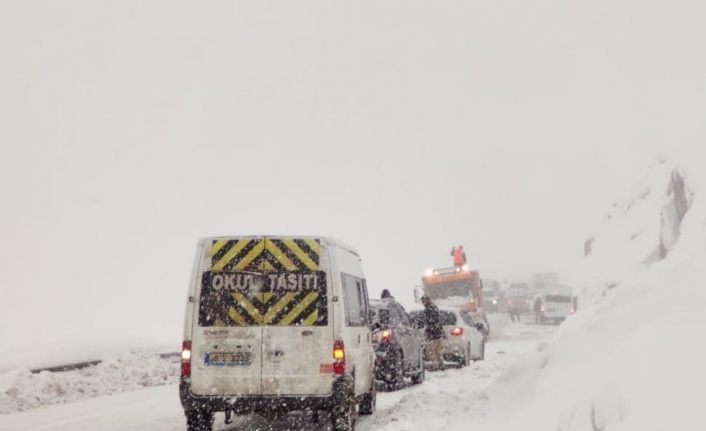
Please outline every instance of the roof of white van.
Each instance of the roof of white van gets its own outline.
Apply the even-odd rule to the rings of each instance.
[[[212,240],[229,238],[233,239],[246,238],[256,238],[269,237],[290,239],[288,238],[297,239],[317,239],[324,240],[329,245],[333,245],[348,251],[359,257],[360,256],[356,249],[348,244],[336,238],[311,235],[221,235],[219,236],[215,236],[203,237],[199,239],[198,244],[201,244],[206,241]]]

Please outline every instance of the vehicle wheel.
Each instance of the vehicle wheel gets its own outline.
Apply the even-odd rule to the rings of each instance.
[[[212,431],[214,419],[214,415],[213,412],[202,410],[193,410],[186,413],[187,421],[187,431]]]
[[[403,370],[404,366],[404,362],[403,353],[399,350],[395,355],[395,359],[393,363],[393,374],[390,379],[388,383],[389,387],[395,390],[400,389],[404,382],[404,372]]]
[[[463,353],[463,355],[458,358],[458,368],[461,369],[465,367],[469,364],[469,358],[468,351],[467,351]]]
[[[422,384],[425,379],[425,368],[423,354],[420,354],[420,363],[418,372],[414,375],[413,375],[411,380],[413,384]]]
[[[332,415],[332,427],[333,431],[353,431],[355,426],[355,414],[354,410],[353,405],[349,404],[344,407],[335,408]]]
[[[359,403],[358,410],[360,415],[371,415],[375,412],[376,404],[376,387],[374,379],[371,383],[371,388],[369,392],[363,396],[363,400]]]

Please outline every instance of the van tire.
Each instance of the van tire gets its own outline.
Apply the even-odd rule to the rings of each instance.
[[[214,413],[204,410],[192,410],[187,412],[186,411],[187,425],[187,431],[212,431],[213,427],[214,419]]]
[[[413,375],[411,379],[413,384],[420,384],[424,382],[425,378],[425,367],[424,362],[423,353],[424,352],[420,353],[420,362],[419,369],[415,375]]]
[[[332,431],[353,431],[355,427],[355,411],[354,404],[346,403],[345,407],[334,408],[332,415]]]
[[[388,384],[391,389],[396,390],[400,389],[404,384],[404,358],[403,353],[401,350],[396,353],[394,374],[391,378]]]
[[[362,400],[358,406],[358,411],[360,415],[371,415],[375,412],[376,404],[376,386],[374,380],[371,383],[371,387],[369,392],[364,395]]]

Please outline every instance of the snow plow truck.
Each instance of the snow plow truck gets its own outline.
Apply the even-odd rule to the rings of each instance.
[[[452,307],[459,308],[473,315],[474,319],[483,323],[485,327],[482,334],[487,337],[490,330],[483,304],[483,298],[481,292],[483,284],[478,270],[472,270],[466,265],[443,268],[427,269],[421,279],[422,283],[421,290],[415,290],[415,298],[418,302],[422,295],[429,297],[437,306]]]

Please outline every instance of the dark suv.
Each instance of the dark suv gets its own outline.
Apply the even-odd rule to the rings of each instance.
[[[423,340],[409,316],[401,305],[390,298],[380,300],[370,300],[373,324],[373,341],[376,357],[376,379],[385,383],[389,388],[396,389],[401,387],[405,377],[410,377],[414,385],[423,382],[425,375],[423,352]]]

